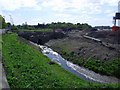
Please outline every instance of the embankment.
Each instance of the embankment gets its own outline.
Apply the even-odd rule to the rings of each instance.
[[[102,41],[98,42],[94,41],[87,38],[81,37],[84,36],[82,32],[69,32],[67,38],[56,40],[51,40],[45,44],[47,45],[52,48],[52,49],[60,54],[66,59],[74,63],[75,64],[79,64],[77,65],[82,66],[91,70],[95,71],[96,73],[100,73],[104,75],[115,76],[119,78],[120,78],[119,67],[120,69],[120,56],[119,49],[117,49],[119,45],[118,43],[117,45],[117,41],[115,45],[109,42],[104,42],[107,40],[105,39],[110,39],[112,41],[110,38],[105,38],[101,37],[103,40],[99,39]],[[110,48],[114,46],[114,47],[116,49]],[[114,33],[113,31],[113,33],[111,32],[113,35]],[[106,47],[106,43],[108,44]],[[109,47],[107,46],[110,45]],[[94,31],[93,33],[95,33]],[[105,36],[107,37],[107,35]],[[97,38],[96,40],[98,40]]]
[[[35,43],[43,45],[44,44],[50,40],[53,39],[63,38],[67,36],[63,33],[59,32],[33,32],[25,31],[23,32],[19,32],[18,35],[22,37]]]
[[[10,88],[47,88],[72,88],[79,87],[77,88],[89,87],[87,88],[91,87],[91,84],[93,87],[97,85],[95,85],[92,83],[87,82],[66,71],[61,68],[61,67],[56,64],[49,64],[50,60],[37,50],[31,46],[28,45],[23,42],[19,41],[18,36],[15,34],[7,34],[3,36],[3,61],[5,69],[7,75],[7,79],[10,86]],[[100,85],[97,86],[100,87]],[[116,84],[115,87],[117,86]]]

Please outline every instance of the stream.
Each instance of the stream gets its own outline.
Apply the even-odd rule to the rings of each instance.
[[[41,48],[41,52],[50,59],[52,59],[50,60],[58,64],[63,68],[68,71],[76,75],[81,78],[83,78],[83,79],[91,82],[106,83],[119,83],[120,81],[120,80],[115,77],[102,75],[99,74],[87,69],[83,67],[81,67],[77,65],[72,63],[73,62],[68,61],[63,58],[62,57],[61,55],[54,51],[50,48],[49,48],[46,46],[36,44],[32,42],[29,42],[35,45],[40,48]]]

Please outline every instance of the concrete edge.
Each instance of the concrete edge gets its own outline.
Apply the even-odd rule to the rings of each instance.
[[[10,87],[7,80],[4,68],[1,61],[0,62],[0,73],[1,71],[0,76],[1,76],[0,81],[0,89],[4,89],[3,90],[5,89],[10,90]]]

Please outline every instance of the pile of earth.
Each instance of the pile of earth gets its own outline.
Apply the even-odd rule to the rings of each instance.
[[[89,32],[88,35],[89,36],[96,38],[98,38],[105,42],[113,44],[120,44],[120,30],[116,31],[99,31],[93,32]]]
[[[69,36],[61,39],[51,40],[49,42],[45,43],[46,45],[50,47],[54,50],[61,54],[66,53],[73,53],[78,57],[85,57],[83,58],[88,59],[90,57],[95,59],[104,60],[110,60],[114,59],[114,58],[119,56],[119,51],[118,53],[115,49],[113,50],[109,48],[102,45],[100,45],[102,44],[97,42],[84,38],[83,35],[85,35],[87,32],[89,36],[102,39],[102,41],[104,41],[108,42],[107,39],[110,39],[109,42],[111,41],[112,42],[116,42],[117,44],[117,41],[113,40],[111,40],[112,37],[115,38],[117,37],[113,35],[117,34],[116,33],[109,31],[103,31],[99,32],[95,31],[90,32],[86,31],[76,31],[78,30],[74,31],[74,30],[69,32],[68,31],[67,36]],[[116,46],[120,45],[118,44],[116,45],[114,46]],[[106,34],[107,32],[108,34],[108,35]]]
[[[52,39],[55,39],[67,37],[66,36],[64,33],[60,32],[37,32],[33,31],[35,32],[29,31],[22,31],[24,32],[19,32],[18,35],[22,37],[35,43],[43,45],[45,43]]]

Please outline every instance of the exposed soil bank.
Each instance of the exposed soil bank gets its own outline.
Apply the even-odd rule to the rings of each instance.
[[[88,35],[93,37],[98,38],[105,42],[113,44],[120,44],[120,30],[116,31],[101,31],[93,32],[89,32]]]
[[[45,44],[48,46],[49,46],[59,52],[71,53],[71,54],[84,57],[86,59],[90,57],[95,59],[106,60],[111,60],[120,56],[119,52],[117,51],[120,46],[120,44],[112,44],[108,42],[105,42],[106,39],[111,39],[109,38],[104,38],[105,39],[101,41],[105,41],[103,42],[112,45],[110,46],[115,48],[116,49],[112,49],[102,45],[101,43],[93,41],[94,40],[90,40],[83,37],[84,34],[85,36],[85,32],[84,32],[78,31],[80,32],[71,32],[67,33],[67,36],[69,36],[63,39],[51,40]],[[90,35],[93,33],[98,33],[96,32],[92,32]],[[102,36],[100,37],[103,38]]]
[[[19,32],[18,35],[22,37],[35,43],[43,45],[45,43],[52,39],[54,39],[63,38],[67,36],[63,33],[61,32],[29,32],[25,31],[23,32]]]
[[[98,42],[96,42],[92,40],[84,38],[83,35],[86,35],[86,33],[81,31],[73,31],[68,33],[68,37],[63,39],[53,40],[51,40],[45,44],[50,47],[54,50],[60,54],[66,59],[74,63],[87,68],[96,72],[99,73],[112,76],[116,76],[116,77],[120,78],[119,75],[120,75],[119,71],[120,65],[119,60],[120,62],[120,54],[118,50],[118,46],[120,46],[120,44],[113,44],[109,42],[105,42],[106,39],[108,39],[108,38],[104,38],[103,42],[106,43],[110,44],[110,45],[115,47],[115,49],[112,49],[105,46]],[[96,32],[91,32],[94,33],[98,33]],[[89,31],[88,33],[90,33]]]

